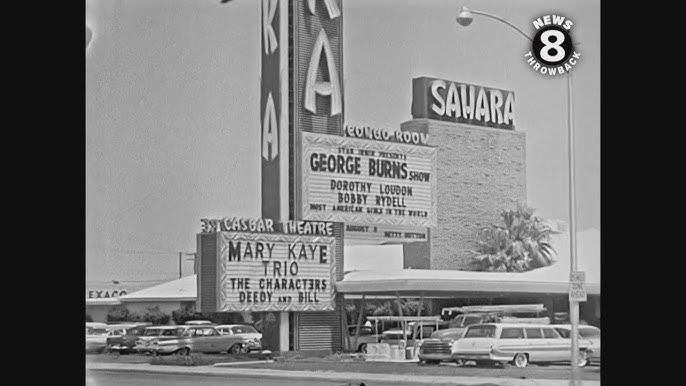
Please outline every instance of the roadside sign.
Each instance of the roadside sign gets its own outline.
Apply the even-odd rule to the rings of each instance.
[[[585,285],[585,272],[581,271],[571,271],[570,274],[570,281],[569,300],[575,302],[587,302],[587,295]]]
[[[585,272],[583,271],[571,271],[570,274],[570,282],[578,282],[585,283]]]

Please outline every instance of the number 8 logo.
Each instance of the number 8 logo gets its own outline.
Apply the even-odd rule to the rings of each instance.
[[[540,57],[546,61],[551,62],[556,62],[560,61],[564,59],[566,55],[564,48],[562,48],[562,44],[565,40],[565,35],[561,32],[557,30],[549,30],[541,33],[541,40],[544,44],[539,53]],[[556,55],[550,55],[550,50],[555,50]],[[551,36],[555,38],[555,41],[550,41]]]

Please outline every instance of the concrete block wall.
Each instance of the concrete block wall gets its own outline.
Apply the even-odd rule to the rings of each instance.
[[[485,128],[469,125],[425,119],[416,119],[401,123],[401,130],[429,133],[429,143],[437,148],[437,199],[438,225],[430,231],[430,269],[447,269],[470,270],[474,268],[468,253],[475,247],[477,231],[482,228],[500,222],[500,212],[515,207],[518,202],[526,202],[526,158],[525,133],[519,131]],[[405,259],[414,260],[411,255]],[[414,265],[411,261],[404,265]]]

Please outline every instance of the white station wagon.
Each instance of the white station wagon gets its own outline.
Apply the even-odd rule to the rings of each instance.
[[[561,362],[571,363],[571,340],[563,338],[551,325],[511,324],[488,323],[469,326],[461,339],[454,342],[452,348],[452,359],[457,362],[464,361],[475,361],[477,365],[491,363],[512,364],[518,367],[526,367],[528,363],[547,364]],[[588,359],[593,350],[589,341],[580,339],[579,344],[580,351],[579,358],[579,367],[588,365]]]

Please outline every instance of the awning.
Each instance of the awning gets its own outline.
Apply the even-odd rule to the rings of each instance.
[[[418,270],[414,269],[360,270],[346,273],[342,282],[335,283],[337,292],[344,294],[365,294],[375,296],[385,295],[418,296],[422,294],[427,297],[490,296],[525,294],[566,294],[569,290],[570,261],[569,256],[569,234],[555,235],[552,241],[557,253],[557,261],[550,266],[522,273],[500,272],[483,272],[448,270]],[[577,233],[577,269],[586,272],[586,294],[600,295],[600,234],[596,228]]]
[[[185,277],[155,286],[151,287],[122,296],[118,298],[122,303],[129,302],[139,302],[144,301],[165,302],[188,301],[197,301],[197,275],[190,275]]]
[[[119,298],[113,297],[115,298],[86,298],[86,306],[103,305],[117,305],[121,304]]]

